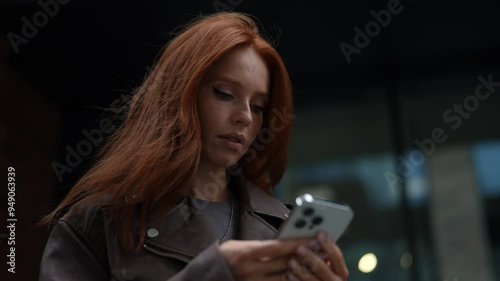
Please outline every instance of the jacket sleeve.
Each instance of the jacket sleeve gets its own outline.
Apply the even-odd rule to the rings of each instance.
[[[73,228],[69,226],[67,221],[59,220],[53,228],[48,239],[41,261],[40,268],[39,281],[65,281],[69,280],[78,281],[109,281],[110,277],[105,265],[97,257],[96,253],[94,253],[86,242]]]
[[[59,220],[53,228],[47,242],[41,261],[40,268],[39,281],[100,281],[119,280],[122,278],[114,279],[107,265],[99,255],[93,250],[75,227],[70,221]],[[219,242],[217,240],[192,260],[180,271],[173,276],[163,279],[159,278],[158,280],[171,281],[204,280],[231,281],[235,281],[226,261],[219,249]]]
[[[235,281],[235,280],[225,258],[219,249],[219,241],[216,241],[203,251],[190,262],[186,266],[185,268],[172,277],[164,281],[176,281],[199,280]]]

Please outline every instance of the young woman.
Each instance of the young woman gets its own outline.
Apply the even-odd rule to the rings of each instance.
[[[348,273],[340,249],[322,234],[316,238],[284,241],[276,240],[277,230],[290,212],[286,205],[272,197],[272,188],[284,174],[292,117],[292,86],[284,64],[275,49],[259,33],[259,29],[250,16],[237,13],[219,13],[201,17],[190,23],[166,46],[151,72],[135,93],[130,103],[127,116],[120,127],[104,147],[97,162],[76,184],[56,209],[43,219],[53,227],[41,261],[40,280],[327,280],[346,280]]]

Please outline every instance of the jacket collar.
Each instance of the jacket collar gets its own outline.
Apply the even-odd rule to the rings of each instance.
[[[158,227],[148,226],[145,240],[144,248],[162,256],[176,258],[188,262],[202,251],[216,241],[220,243],[219,239],[210,222],[202,211],[191,206],[189,198],[184,198],[167,216]],[[234,197],[240,203],[239,232],[240,238],[244,240],[252,239],[259,240],[271,239],[275,237],[278,230],[267,221],[272,220],[280,222],[287,218],[289,211],[284,204],[245,179],[242,175],[231,176],[229,186]]]
[[[240,198],[241,202],[244,204],[253,212],[270,216],[275,217],[278,219],[286,219],[289,210],[282,202],[271,196],[251,182],[246,180],[242,175],[238,175],[230,178],[230,187],[233,193]]]

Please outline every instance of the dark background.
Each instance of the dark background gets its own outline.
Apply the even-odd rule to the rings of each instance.
[[[93,150],[59,180],[53,170],[54,163],[67,164],[68,147],[75,148],[85,137],[81,131],[99,128],[98,122],[106,115],[100,108],[106,107],[139,85],[161,48],[171,37],[171,32],[197,15],[213,13],[222,9],[246,12],[259,18],[266,32],[278,42],[277,48],[288,67],[295,89],[296,112],[307,112],[319,105],[341,103],[366,104],[387,103],[389,119],[387,137],[390,141],[376,145],[368,140],[353,140],[361,144],[340,151],[337,155],[344,156],[353,151],[373,152],[383,149],[399,154],[411,145],[411,136],[430,135],[424,126],[416,125],[411,116],[404,120],[401,103],[404,99],[434,97],[435,91],[405,91],[400,89],[412,88],[412,84],[401,82],[423,79],[438,81],[445,75],[471,73],[484,76],[499,69],[500,48],[499,23],[500,2],[491,0],[467,1],[401,1],[402,12],[392,15],[391,20],[358,54],[351,54],[352,63],[348,63],[339,46],[342,41],[354,46],[355,26],[363,29],[373,18],[369,11],[385,9],[390,1],[336,1],[332,3],[315,1],[188,1],[70,1],[59,8],[26,44],[20,44],[16,53],[6,35],[14,33],[22,36],[23,16],[33,23],[33,14],[43,10],[36,1],[3,1],[0,5],[0,59],[2,107],[5,122],[2,126],[2,141],[6,157],[6,165],[17,169],[17,216],[19,220],[17,232],[17,280],[35,280],[47,233],[33,226],[39,217],[54,208],[72,185],[89,166],[97,149]],[[500,115],[495,109],[482,112],[473,124],[465,125],[462,133],[450,134],[450,143],[500,137],[498,123]],[[291,161],[308,160],[311,154],[304,156],[294,150]],[[409,280],[425,280],[416,273],[412,273]],[[404,197],[400,213],[408,215]],[[453,90],[443,89],[443,95],[453,96]],[[384,91],[367,91],[373,84]],[[492,216],[491,220],[498,218],[497,208]],[[2,193],[2,202],[6,202],[6,194]],[[2,255],[6,244],[1,241]],[[452,104],[443,102],[443,109]],[[469,80],[473,87],[477,80]],[[409,232],[408,237],[410,245],[412,236]],[[500,80],[495,74],[493,80]]]

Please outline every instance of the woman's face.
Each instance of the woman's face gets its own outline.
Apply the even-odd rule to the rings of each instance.
[[[263,110],[267,105],[269,96],[270,76],[269,71],[264,61],[251,46],[239,46],[230,51],[209,68],[201,82],[197,99],[198,114],[201,126],[202,148],[201,163],[216,168],[226,168],[235,164],[246,152],[261,129],[263,122]]]

